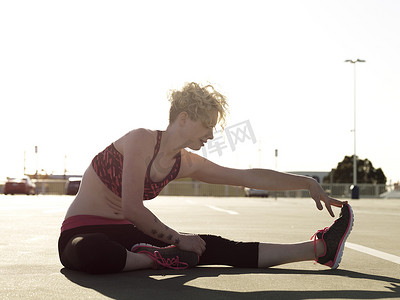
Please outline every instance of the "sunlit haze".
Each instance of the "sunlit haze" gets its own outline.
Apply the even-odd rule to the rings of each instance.
[[[400,92],[400,1],[338,1],[247,1],[1,1],[0,6],[0,83],[1,117],[0,179],[24,173],[24,156],[26,173],[35,173],[36,169],[56,174],[82,174],[95,154],[133,128],[165,129],[168,124],[169,103],[167,99],[168,90],[180,88],[187,82],[212,83],[216,89],[228,97],[230,108],[227,126],[233,128],[244,122],[251,127],[254,137],[236,141],[235,148],[228,146],[220,151],[198,151],[213,161],[226,166],[242,168],[259,167],[289,171],[330,171],[347,155],[353,155],[354,64],[343,62],[348,59],[364,59],[366,63],[356,63],[357,135],[357,156],[371,160],[375,168],[382,168],[389,181],[400,181],[400,149],[399,130]]]

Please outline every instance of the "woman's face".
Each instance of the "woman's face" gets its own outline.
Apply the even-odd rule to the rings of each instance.
[[[218,111],[210,111],[211,117],[211,123],[207,124],[208,123],[200,119],[195,121],[188,119],[186,126],[187,126],[188,139],[188,143],[187,147],[193,150],[199,150],[209,139],[213,139],[213,130],[217,123],[218,119]]]

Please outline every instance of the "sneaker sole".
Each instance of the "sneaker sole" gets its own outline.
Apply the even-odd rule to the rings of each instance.
[[[340,246],[338,251],[337,252],[331,268],[334,269],[338,268],[339,264],[340,264],[344,249],[345,243],[352,229],[354,222],[354,216],[353,211],[350,205],[348,204],[347,204],[349,211],[350,214],[349,223],[345,234],[340,242]]]
[[[153,245],[145,243],[138,243],[133,246],[132,245],[131,252],[136,252],[133,250],[139,249],[137,248],[144,247],[154,249],[156,250],[160,248],[166,249],[171,248],[175,248],[175,246],[173,245],[168,246],[164,247],[157,247]]]

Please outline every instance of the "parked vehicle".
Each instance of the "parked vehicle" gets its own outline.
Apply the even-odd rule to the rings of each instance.
[[[244,190],[246,196],[249,197],[267,197],[269,196],[269,192],[266,190],[261,190],[257,189],[249,188],[246,187]]]
[[[69,181],[66,184],[66,195],[76,195],[79,189],[82,177],[71,177],[67,180]]]
[[[36,185],[32,182],[30,178],[26,176],[19,178],[8,178],[7,182],[5,184],[4,189],[4,193],[5,195],[10,194],[19,194],[34,195],[36,192]]]

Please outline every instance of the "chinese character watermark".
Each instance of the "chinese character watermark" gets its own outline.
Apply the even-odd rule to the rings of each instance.
[[[225,149],[230,148],[231,152],[235,151],[239,142],[242,143],[246,142],[246,140],[250,140],[253,144],[256,143],[256,138],[254,132],[252,128],[249,120],[244,121],[225,128],[225,137],[222,131],[217,131],[215,135],[214,139],[207,142],[202,149],[203,157],[207,158],[208,154],[217,152],[220,157]]]

